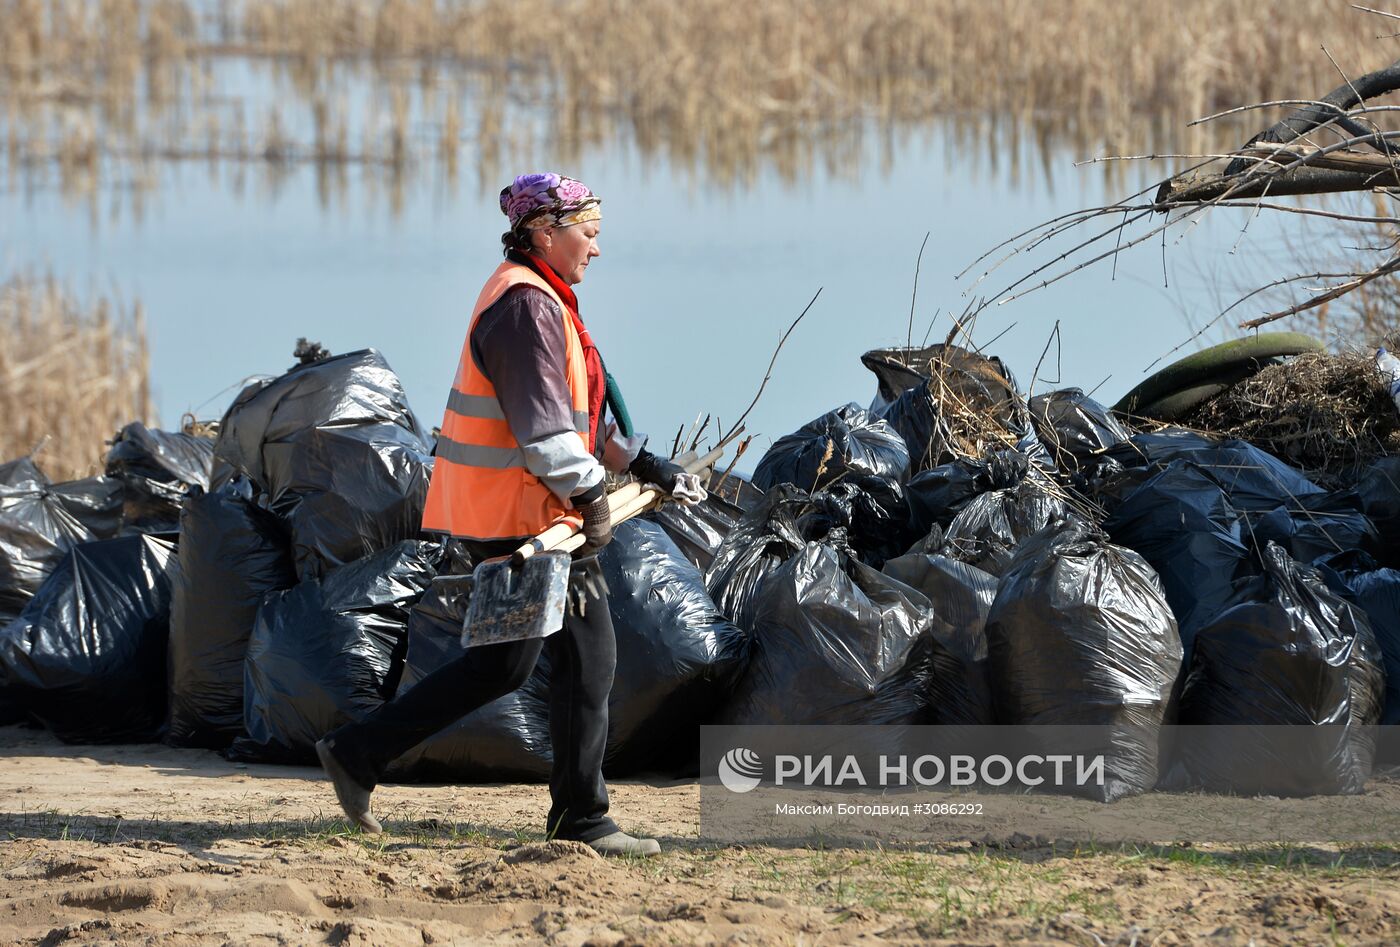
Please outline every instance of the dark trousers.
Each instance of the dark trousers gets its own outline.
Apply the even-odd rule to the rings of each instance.
[[[619,830],[608,816],[609,800],[602,772],[608,725],[608,702],[616,661],[614,630],[605,597],[587,599],[584,615],[568,610],[563,628],[549,637],[465,649],[460,657],[427,676],[364,719],[333,731],[328,738],[336,757],[363,787],[374,788],[391,761],[472,711],[519,688],[531,674],[542,650],[547,650],[550,668],[549,722],[553,757],[547,830],[553,837],[589,842]],[[495,545],[477,544],[471,547],[472,558],[479,559],[511,551]],[[444,571],[466,569],[466,559],[456,557]]]

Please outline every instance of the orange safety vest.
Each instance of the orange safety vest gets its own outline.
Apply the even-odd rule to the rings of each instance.
[[[424,530],[468,539],[483,540],[531,537],[560,522],[582,523],[581,517],[526,468],[524,454],[507,424],[493,385],[476,366],[471,353],[471,334],[482,314],[516,284],[536,286],[558,305],[563,322],[566,345],[566,370],[575,428],[586,448],[589,416],[587,371],[584,352],[574,320],[556,291],[529,267],[508,261],[502,263],[487,281],[475,305],[443,421],[422,524]]]

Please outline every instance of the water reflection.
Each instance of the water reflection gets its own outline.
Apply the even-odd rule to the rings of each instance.
[[[921,79],[877,58],[870,77],[851,72],[844,87],[774,99],[785,87],[771,74],[750,95],[678,90],[619,89],[611,74],[594,75],[580,55],[562,53],[550,59],[473,48],[422,48],[443,8],[413,0],[384,4],[377,19],[359,20],[341,3],[317,21],[313,4],[292,0],[280,4],[142,0],[11,0],[0,4],[6,82],[0,97],[6,187],[12,192],[60,191],[71,208],[84,208],[93,224],[127,215],[138,222],[177,164],[204,165],[213,181],[241,195],[276,198],[297,168],[314,168],[316,195],[324,211],[345,207],[352,183],[395,218],[402,214],[410,189],[425,188],[449,203],[466,187],[479,194],[495,190],[506,172],[544,159],[573,165],[626,144],[647,164],[665,164],[697,187],[742,191],[770,172],[792,187],[820,171],[834,180],[884,173],[901,142],[937,126],[952,168],[1021,187],[1055,188],[1055,157],[1164,150],[1213,150],[1239,141],[1248,128],[1239,124],[1181,132],[1181,118],[1168,107],[1148,114],[1103,106],[1047,112],[1028,94],[1026,108],[949,110]],[[1145,183],[1166,169],[1107,162],[1096,169],[1111,191]],[[504,3],[465,5],[486,35],[510,35],[494,20],[510,12]],[[833,82],[815,73],[803,83]]]

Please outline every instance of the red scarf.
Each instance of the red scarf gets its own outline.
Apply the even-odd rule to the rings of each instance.
[[[573,322],[583,350],[588,386],[588,406],[589,420],[587,440],[589,452],[597,454],[597,436],[606,394],[606,377],[601,356],[579,314],[576,294],[547,263],[533,255],[513,252],[510,257],[512,261],[527,265],[547,282],[564,303]]]

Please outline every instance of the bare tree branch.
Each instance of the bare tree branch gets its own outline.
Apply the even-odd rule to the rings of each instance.
[[[1240,328],[1255,329],[1283,318],[1316,308],[1349,293],[1378,278],[1400,270],[1400,257],[1395,257],[1380,266],[1366,273],[1357,276],[1322,293],[1303,303],[1254,319],[1240,323]]]

